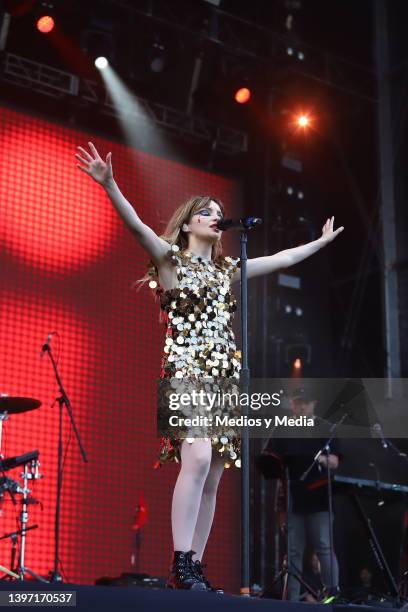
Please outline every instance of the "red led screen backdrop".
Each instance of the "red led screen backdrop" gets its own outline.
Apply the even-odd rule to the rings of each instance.
[[[136,292],[130,287],[146,270],[147,258],[113,208],[102,189],[76,167],[75,148],[92,140],[104,155],[112,150],[115,178],[144,221],[160,233],[175,206],[192,194],[211,193],[224,200],[229,214],[238,214],[239,189],[233,181],[31,116],[0,107],[0,203],[1,209],[0,242],[1,287],[0,292],[0,393],[40,399],[41,409],[10,416],[3,426],[3,454],[8,457],[39,449],[42,478],[32,485],[32,496],[39,502],[29,506],[29,524],[39,526],[27,534],[26,566],[45,576],[53,568],[54,522],[57,456],[58,405],[53,402],[59,392],[47,354],[40,359],[41,347],[50,331],[59,332],[51,341],[90,463],[84,465],[64,412],[64,467],[62,501],[60,557],[65,580],[88,584],[102,576],[114,576],[132,569],[163,576],[167,574],[172,547],[169,519],[172,489],[178,472],[176,465],[165,465],[159,470],[152,469],[158,452],[155,395],[165,328],[158,321],[158,308],[148,288]],[[207,555],[211,577],[235,592],[239,587],[240,507],[239,495],[240,471],[233,467],[225,472],[218,499],[218,509]],[[17,494],[15,506],[6,491],[1,498],[0,536],[15,529],[20,508]],[[139,567],[135,566],[135,510],[141,499],[147,507],[147,520],[142,529]],[[10,540],[0,540],[0,563],[9,566],[11,547]],[[7,473],[18,480],[21,467]]]

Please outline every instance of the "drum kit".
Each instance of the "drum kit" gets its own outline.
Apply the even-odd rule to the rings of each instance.
[[[12,543],[10,569],[0,565],[0,570],[5,574],[1,579],[10,578],[23,580],[28,573],[34,578],[41,581],[46,581],[30,569],[25,567],[26,539],[27,532],[37,528],[36,524],[29,526],[29,505],[39,503],[36,499],[30,495],[33,490],[28,487],[29,481],[33,483],[42,477],[39,471],[39,450],[34,450],[18,456],[5,458],[3,452],[3,428],[10,415],[15,415],[39,408],[41,404],[40,400],[22,397],[12,397],[6,394],[0,394],[0,503],[7,492],[15,506],[18,502],[21,507],[19,518],[19,530],[4,534],[0,540],[10,539]],[[21,466],[23,470],[20,475],[21,483],[7,475],[8,471]],[[16,556],[19,537],[20,543],[18,558],[16,564]],[[19,500],[16,499],[21,496]]]
[[[60,564],[59,555],[61,499],[63,468],[63,410],[65,406],[73,432],[77,440],[84,464],[89,461],[79,433],[73,414],[71,403],[63,385],[58,369],[58,365],[51,350],[51,340],[53,336],[60,335],[55,331],[48,334],[46,341],[42,346],[40,357],[47,353],[51,363],[59,390],[59,394],[52,405],[59,403],[57,473],[54,536],[54,566],[51,572],[49,581],[37,574],[25,565],[26,539],[27,532],[38,527],[35,525],[27,526],[28,520],[28,505],[38,503],[30,494],[32,490],[28,488],[29,480],[33,483],[43,476],[39,472],[38,449],[17,457],[4,458],[2,451],[2,442],[3,424],[8,418],[10,414],[18,414],[39,408],[42,403],[38,400],[29,398],[15,397],[0,393],[0,471],[2,475],[0,479],[0,501],[8,491],[13,503],[17,504],[15,495],[21,495],[20,529],[14,532],[3,535],[0,539],[10,538],[13,544],[10,570],[0,565],[0,569],[10,578],[24,579],[26,574],[41,582],[62,582],[62,575],[59,569]],[[6,475],[7,471],[23,465],[23,471],[20,476],[22,480],[22,485]],[[17,540],[20,535],[20,546],[17,567],[14,567],[17,547]]]

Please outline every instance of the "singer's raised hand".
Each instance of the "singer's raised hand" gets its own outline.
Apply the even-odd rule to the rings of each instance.
[[[331,242],[345,229],[342,226],[334,231],[334,217],[328,218],[322,229],[322,233],[321,237],[308,243],[288,249],[283,250],[277,253],[271,255],[248,259],[247,266],[247,276],[250,278],[274,272],[278,270],[290,267],[306,259]],[[238,282],[241,277],[241,271],[237,270],[232,277],[231,282]]]
[[[174,267],[168,260],[169,243],[160,237],[147,225],[142,221],[133,206],[123,195],[113,177],[111,158],[112,154],[108,152],[105,162],[92,142],[88,142],[89,150],[79,146],[75,156],[78,161],[77,167],[90,176],[101,185],[121,218],[158,268],[161,278],[162,285],[172,289],[177,281],[175,276]]]
[[[334,240],[338,234],[344,230],[343,226],[335,230],[334,229],[334,217],[328,218],[322,229],[322,234],[320,239],[323,243],[327,244]]]
[[[96,148],[92,142],[88,142],[89,147],[89,151],[78,145],[79,152],[74,155],[80,163],[77,164],[77,167],[90,176],[99,184],[105,186],[109,184],[113,179],[112,165],[111,160],[112,154],[109,152],[106,157],[105,162],[100,156]]]

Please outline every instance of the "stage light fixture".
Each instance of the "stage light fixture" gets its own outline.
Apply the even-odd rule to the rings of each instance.
[[[100,56],[95,59],[95,65],[98,69],[102,70],[106,68],[109,64],[109,63],[106,57],[102,56]]]
[[[151,71],[158,74],[162,72],[165,69],[167,62],[165,45],[159,36],[155,35],[153,44],[149,53],[150,67]]]
[[[305,364],[311,364],[311,344],[300,342],[302,343],[287,344],[285,347],[285,363],[290,364],[296,369],[300,368]]]
[[[244,62],[235,58],[227,58],[221,65],[221,73],[226,88],[228,88],[228,95],[233,105],[238,104],[243,107],[250,101],[254,93],[257,84],[255,79],[256,73],[254,65],[248,62]]]
[[[90,59],[99,70],[103,70],[109,65],[113,64],[115,55],[114,50],[114,38],[112,29],[113,25],[102,20],[92,19],[89,27],[83,30],[81,37],[81,47]]]
[[[55,23],[55,22],[52,16],[48,15],[45,15],[40,17],[37,21],[37,28],[40,32],[45,34],[50,32],[54,29]]]
[[[294,51],[296,50],[292,47],[290,46],[286,48],[286,52],[288,56],[293,57],[299,60],[300,61],[304,61],[305,59],[305,55],[303,51]]]
[[[304,199],[304,192],[290,185],[286,187],[286,194],[291,197],[292,196],[294,196],[301,200]]]
[[[239,87],[235,92],[234,98],[236,102],[240,104],[244,104],[248,102],[250,100],[251,96],[251,92],[249,88],[247,87]]]
[[[302,128],[306,128],[309,127],[310,123],[310,119],[308,115],[304,114],[302,114],[297,117],[297,125]]]
[[[43,34],[48,34],[54,29],[55,25],[55,13],[53,4],[49,2],[41,2],[36,12],[35,17],[36,26],[37,30]]]

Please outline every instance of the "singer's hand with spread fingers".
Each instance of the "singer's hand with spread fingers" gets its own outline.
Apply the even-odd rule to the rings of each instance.
[[[80,146],[77,147],[80,152],[75,154],[75,156],[80,163],[77,164],[77,167],[89,175],[99,184],[105,186],[113,181],[113,176],[111,159],[112,155],[109,151],[105,161],[101,158],[96,148],[92,142],[88,142],[90,151],[87,150]]]
[[[334,231],[334,216],[327,220],[322,229],[322,234],[319,240],[325,244],[325,245],[333,241],[337,236],[340,233],[344,230],[344,225]]]
[[[323,454],[321,454],[317,459],[319,463],[323,466],[327,468],[327,463],[329,459],[329,465],[330,469],[337,469],[337,468],[339,464],[339,460],[337,455],[331,454],[327,457],[327,455]]]

